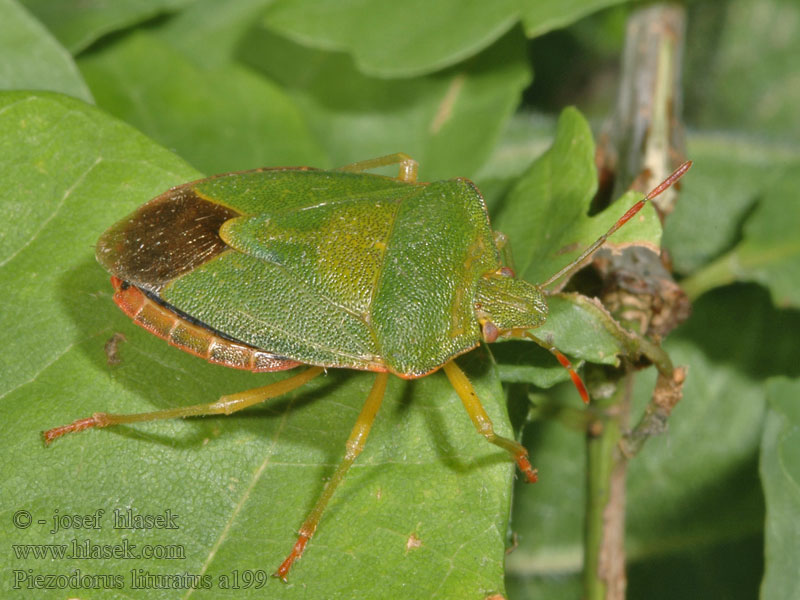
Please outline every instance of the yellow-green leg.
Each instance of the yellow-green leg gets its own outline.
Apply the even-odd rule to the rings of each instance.
[[[348,470],[362,450],[384,395],[388,379],[388,373],[379,373],[347,441],[345,457],[324,489],[313,508],[301,526],[297,540],[290,553],[273,575],[287,582],[287,575],[293,563],[301,557],[308,542],[314,534],[323,513],[335,490],[344,478]]]
[[[335,170],[349,172],[359,172],[392,165],[399,164],[399,170],[398,179],[414,184],[417,180],[418,163],[413,159],[404,153],[395,153],[389,155],[357,162],[352,164],[341,167]]]
[[[303,385],[323,371],[322,367],[312,367],[296,375],[272,384],[238,393],[224,396],[215,402],[150,412],[122,415],[103,413],[95,413],[91,417],[78,420],[70,424],[48,430],[43,433],[46,445],[67,433],[75,432],[94,427],[105,427],[114,425],[155,420],[219,414],[227,415],[289,392]]]
[[[456,365],[455,361],[451,360],[443,366],[445,373],[461,399],[469,416],[478,432],[490,442],[504,449],[512,456],[529,483],[535,483],[537,479],[537,470],[533,469],[528,459],[528,452],[526,448],[514,440],[500,436],[494,433],[492,422],[482,406],[478,397],[470,381],[461,369]]]

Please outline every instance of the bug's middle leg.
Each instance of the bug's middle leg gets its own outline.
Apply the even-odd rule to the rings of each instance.
[[[478,432],[484,436],[491,443],[503,448],[512,456],[529,483],[535,483],[537,479],[537,470],[533,469],[528,459],[528,452],[526,448],[514,440],[495,434],[491,420],[481,404],[479,399],[472,385],[466,375],[456,364],[454,360],[450,360],[443,367],[445,373],[464,404],[465,408]]]
[[[43,433],[46,444],[66,434],[90,428],[164,419],[221,414],[227,415],[289,392],[303,385],[323,371],[323,367],[311,367],[298,374],[283,380],[268,385],[238,393],[223,396],[215,402],[150,412],[123,415],[104,413],[95,413],[90,417],[78,420],[70,424],[48,430]]]
[[[335,490],[344,478],[348,470],[362,450],[384,395],[388,379],[388,373],[378,373],[372,388],[346,443],[346,454],[336,471],[324,489],[313,508],[300,528],[298,538],[291,552],[273,575],[287,582],[287,575],[293,563],[303,555],[305,547],[317,528],[320,518]]]

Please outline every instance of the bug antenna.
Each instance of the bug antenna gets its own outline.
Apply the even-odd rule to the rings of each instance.
[[[600,248],[607,239],[642,209],[648,201],[651,201],[678,181],[689,169],[692,165],[692,161],[686,161],[642,199],[636,203],[604,234],[588,247],[584,251],[581,255],[539,285],[544,288],[564,276],[572,273],[580,267],[585,260]]]

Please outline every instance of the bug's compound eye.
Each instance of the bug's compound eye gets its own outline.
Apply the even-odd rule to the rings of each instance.
[[[496,341],[500,334],[500,331],[495,324],[488,320],[482,322],[482,333],[484,340],[488,343],[492,343]]]
[[[507,266],[503,266],[496,271],[495,274],[501,277],[514,278],[516,273],[511,268]]]

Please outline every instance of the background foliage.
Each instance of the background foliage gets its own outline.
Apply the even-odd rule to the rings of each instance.
[[[273,571],[292,543],[296,529],[344,451],[344,441],[371,383],[370,375],[334,372],[285,399],[234,417],[148,424],[69,436],[45,451],[37,432],[98,411],[135,412],[206,401],[271,380],[208,365],[135,328],[112,304],[106,275],[93,259],[93,243],[106,227],[169,186],[212,173],[271,165],[335,166],[401,150],[419,159],[421,179],[470,176],[486,194],[494,224],[509,235],[520,275],[539,282],[569,259],[559,249],[592,240],[633,198],[592,218],[585,216],[596,187],[593,136],[611,110],[626,15],[637,6],[612,0],[442,2],[135,0],[104,2],[0,0],[0,177],[4,223],[0,231],[1,336],[0,410],[6,425],[0,471],[0,587],[4,598],[30,597],[25,583],[14,589],[14,576],[79,573],[122,576],[125,589],[36,591],[37,597],[124,598],[248,597],[387,598],[579,597],[585,438],[572,420],[546,418],[545,406],[578,406],[574,388],[556,384],[566,376],[547,353],[518,342],[483,348],[461,359],[501,433],[520,426],[542,478],[536,486],[518,485],[507,457],[477,435],[442,374],[411,383],[394,380],[366,449],[332,503],[288,586],[270,578],[265,589],[219,589],[219,578],[248,570]],[[630,465],[628,487],[629,598],[796,598],[800,551],[800,369],[799,112],[800,7],[789,0],[698,1],[689,3],[684,85],[689,156],[696,162],[662,238],[694,304],[692,317],[664,343],[675,363],[691,367],[683,400],[673,413],[668,434],[652,440]],[[598,318],[579,303],[556,299],[547,331],[572,358],[614,364],[615,340],[598,335]],[[126,536],[132,544],[180,544],[187,556],[179,560],[61,559],[21,558],[11,544],[119,543]],[[51,524],[15,529],[11,518],[21,509],[49,522],[54,514],[92,514],[105,509],[104,529],[50,532]],[[157,575],[206,574],[213,578],[214,590],[131,589],[131,570]],[[110,513],[127,511],[180,514],[179,530],[113,531]],[[620,232],[630,242],[659,243],[661,232],[652,214]],[[104,344],[116,331],[125,334],[117,367],[107,365]],[[643,372],[634,393],[640,410],[649,397],[655,374]],[[512,533],[520,545],[506,557]]]

